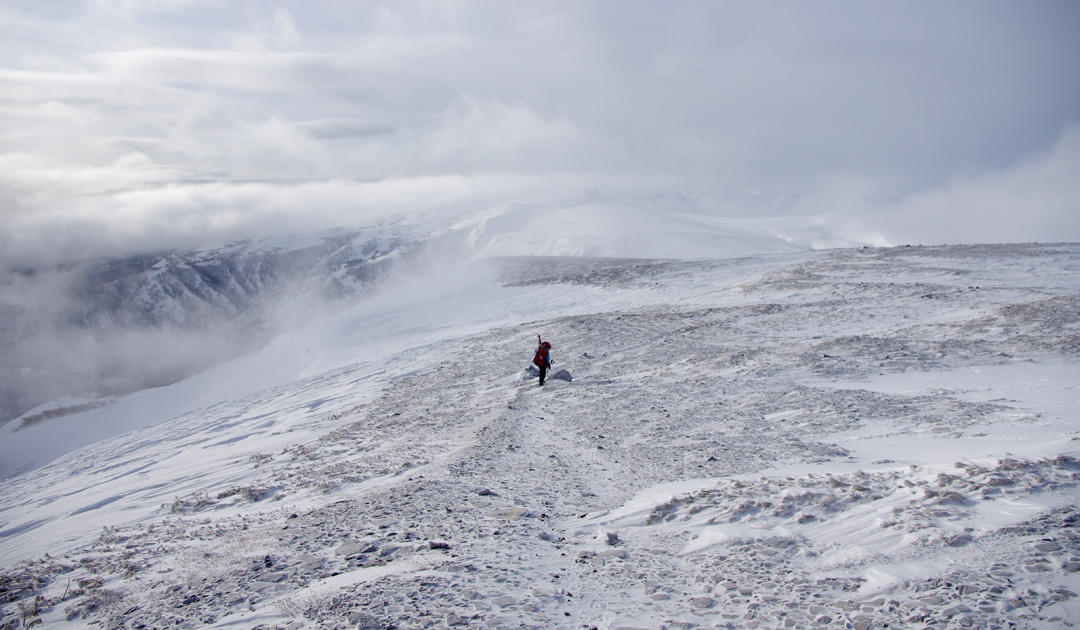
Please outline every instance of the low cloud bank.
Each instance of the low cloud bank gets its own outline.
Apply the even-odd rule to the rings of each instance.
[[[870,226],[890,245],[917,244],[1035,242],[1078,242],[1080,237],[1080,124],[1067,126],[1049,150],[1025,155],[1008,166],[956,177],[944,185],[898,194],[880,183],[851,175],[836,175],[823,178],[810,193],[791,202],[795,213],[816,212]]]
[[[895,233],[894,240],[920,240],[924,242],[1080,242],[1080,124],[1067,127],[1052,149],[1045,153],[1026,156],[1010,167],[957,178],[944,187],[911,194],[885,211],[888,215],[879,217],[887,232]]]
[[[758,227],[777,222],[776,235],[788,230],[800,243],[818,247],[872,244],[1080,241],[1080,126],[1070,125],[1048,151],[1027,155],[1008,166],[954,178],[942,186],[898,193],[883,183],[849,173],[825,174],[804,193],[781,195],[680,182],[672,177],[643,178],[637,182],[562,173],[529,176],[514,174],[447,175],[374,180],[338,179],[298,182],[264,181],[172,181],[94,194],[89,190],[73,193],[67,205],[57,196],[47,195],[41,206],[54,204],[63,209],[46,212],[42,207],[15,217],[0,227],[0,261],[9,268],[50,265],[109,255],[133,256],[145,253],[219,246],[231,240],[302,232],[405,218],[440,218],[446,221],[511,204],[533,207],[537,217],[588,201],[655,211],[658,222],[675,206],[680,211],[730,220],[734,227],[741,218]],[[641,223],[621,222],[618,214],[610,214],[609,233],[647,238]],[[657,187],[687,185],[664,193],[654,193]],[[816,239],[804,240],[810,229],[818,231]]]

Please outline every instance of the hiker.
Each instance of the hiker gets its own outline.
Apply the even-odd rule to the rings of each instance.
[[[543,341],[538,334],[538,341],[539,345],[533,361],[539,368],[539,385],[543,387],[547,371],[552,362],[550,352],[551,344]]]

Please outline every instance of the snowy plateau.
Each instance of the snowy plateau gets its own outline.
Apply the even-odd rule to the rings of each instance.
[[[1080,624],[1080,244],[1037,244],[813,249],[788,239],[723,231],[727,258],[708,257],[718,244],[692,222],[655,226],[695,236],[684,256],[649,250],[632,260],[611,241],[564,241],[521,216],[503,212],[484,230],[459,228],[472,261],[383,283],[343,306],[276,335],[259,349],[166,386],[79,403],[49,402],[0,427],[0,628],[562,628],[568,629],[810,628],[1057,628]],[[554,367],[573,376],[539,386],[528,369],[538,334],[553,344]],[[67,415],[44,413],[65,404]]]

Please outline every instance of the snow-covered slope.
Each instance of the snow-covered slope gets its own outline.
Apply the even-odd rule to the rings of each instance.
[[[405,282],[276,339],[261,350],[172,385],[112,399],[104,406],[1,431],[0,464],[11,476],[0,491],[0,614],[42,619],[47,627],[82,627],[98,619],[110,626],[333,627],[795,627],[1047,626],[1080,621],[1077,477],[1080,246],[1005,246],[795,252],[712,260],[633,260],[516,257],[484,259]],[[574,377],[538,388],[525,370],[538,333],[553,343],[555,362]]]
[[[143,256],[92,265],[77,275],[70,291],[30,305],[0,305],[0,422],[20,416],[61,395],[106,395],[169,383],[220,362],[254,350],[278,332],[367,295],[400,278],[421,275],[435,267],[488,257],[561,255],[648,258],[722,258],[803,250],[811,243],[821,242],[820,225],[767,221],[758,225],[683,212],[630,205],[589,205],[533,207],[502,206],[461,219],[400,218],[382,225],[245,241],[218,248],[153,257]],[[835,233],[828,244],[853,244]]]

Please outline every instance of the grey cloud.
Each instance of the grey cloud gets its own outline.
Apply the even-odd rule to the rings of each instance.
[[[379,122],[357,119],[323,119],[302,122],[298,125],[306,132],[320,139],[331,139],[362,138],[393,133],[397,130],[394,126]]]
[[[286,230],[316,214],[323,225],[362,223],[367,216],[437,207],[470,207],[483,203],[536,202],[532,195],[569,194],[594,187],[623,200],[637,194],[691,192],[700,211],[739,216],[844,214],[870,226],[923,230],[921,209],[935,199],[955,241],[980,213],[967,202],[946,208],[942,190],[1005,190],[1017,205],[1045,204],[1040,234],[1053,229],[1074,190],[1057,179],[1045,184],[1013,175],[1016,166],[1051,156],[1080,116],[1080,7],[1070,2],[1015,4],[910,2],[803,4],[555,2],[529,6],[488,1],[357,4],[327,1],[218,3],[186,1],[98,0],[41,6],[26,2],[0,8],[0,240],[5,261],[25,254],[138,248],[142,244],[215,242],[257,229]],[[384,206],[369,200],[370,182],[401,193]],[[1014,231],[985,226],[968,238],[1006,241]],[[1008,210],[1001,209],[993,221],[1008,224]],[[348,202],[354,188],[363,202]]]

